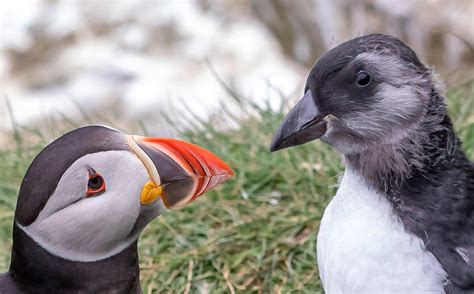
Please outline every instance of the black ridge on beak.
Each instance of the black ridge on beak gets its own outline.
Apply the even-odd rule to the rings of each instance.
[[[325,115],[319,111],[312,97],[311,91],[309,89],[298,103],[291,110],[284,119],[274,136],[270,148],[271,152],[294,146],[297,146],[317,139],[324,135],[327,127],[327,123],[324,119]]]

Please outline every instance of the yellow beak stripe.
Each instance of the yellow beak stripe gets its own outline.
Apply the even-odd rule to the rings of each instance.
[[[161,186],[157,185],[153,182],[150,179],[143,187],[141,194],[140,200],[142,205],[147,205],[153,203],[157,198],[161,197],[163,191]]]

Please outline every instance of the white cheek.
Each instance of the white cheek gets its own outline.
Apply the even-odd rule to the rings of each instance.
[[[57,190],[51,197],[38,219],[29,226],[22,229],[46,249],[54,254],[70,260],[89,261],[102,259],[119,252],[128,246],[138,237],[138,233],[133,230],[141,211],[140,196],[142,187],[149,179],[146,169],[134,155],[126,151],[109,151],[87,155],[82,158],[72,166],[61,180]],[[70,181],[79,173],[84,173],[84,164],[94,163],[93,168],[104,177],[106,184],[106,192],[100,195],[84,199],[86,179],[78,185],[73,185]],[[79,201],[73,201],[63,208],[64,203],[75,199]]]
[[[430,95],[430,89],[425,86],[430,84],[430,78],[419,74],[413,69],[405,65],[397,58],[389,58],[385,55],[381,55],[373,53],[362,53],[357,56],[355,60],[361,60],[365,63],[370,64],[374,67],[379,74],[384,76],[384,82],[377,86],[376,102],[372,103],[370,111],[361,111],[353,115],[347,119],[347,123],[353,129],[368,137],[383,139],[388,137],[392,138],[397,137],[397,141],[406,134],[406,130],[418,122],[422,116],[427,102]],[[414,77],[409,79],[406,77]]]

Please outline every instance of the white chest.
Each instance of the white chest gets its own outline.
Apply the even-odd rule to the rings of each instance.
[[[324,212],[317,241],[317,252],[320,274],[326,293],[332,293],[377,292],[381,293],[394,292],[410,293],[415,292],[427,292],[444,293],[443,284],[446,275],[440,264],[430,252],[425,251],[423,242],[417,237],[406,231],[401,223],[392,212],[390,205],[384,196],[367,187],[363,180],[356,174],[347,170],[336,195]]]

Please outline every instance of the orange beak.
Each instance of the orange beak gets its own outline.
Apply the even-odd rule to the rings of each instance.
[[[139,158],[145,165],[150,175],[151,181],[145,185],[142,195],[142,204],[149,204],[159,197],[161,197],[166,207],[171,208],[184,206],[196,199],[196,198],[231,178],[234,174],[231,168],[221,159],[209,151],[196,145],[184,141],[166,138],[149,138],[137,136],[130,136],[128,141],[133,150]]]

